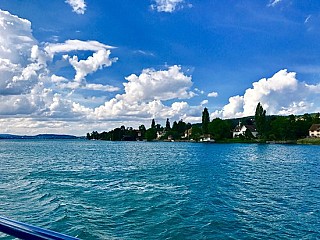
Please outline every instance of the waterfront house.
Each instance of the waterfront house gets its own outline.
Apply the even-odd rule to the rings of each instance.
[[[201,142],[208,143],[214,143],[215,141],[210,134],[206,134],[202,135],[199,141]]]
[[[312,125],[309,130],[309,136],[312,137],[316,138],[320,138],[320,124],[312,124]]]
[[[157,136],[156,139],[159,140],[167,133],[164,131],[158,131],[156,132]]]
[[[186,130],[185,129],[184,136],[181,137],[184,139],[190,139],[190,137],[192,134],[192,127],[190,128]]]
[[[237,138],[241,136],[245,136],[247,130],[256,138],[258,134],[258,132],[255,126],[256,125],[242,125],[240,121],[239,123],[235,128],[233,131],[233,138]]]

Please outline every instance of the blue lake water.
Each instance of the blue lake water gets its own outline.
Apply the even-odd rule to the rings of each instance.
[[[54,230],[84,239],[320,239],[320,146],[233,144],[157,143],[141,142],[115,142],[72,140],[55,141],[23,140],[0,141],[0,215]],[[12,239],[2,234],[0,239]]]

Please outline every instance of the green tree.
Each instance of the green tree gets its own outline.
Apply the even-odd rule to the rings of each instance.
[[[213,136],[215,140],[219,140],[223,139],[230,138],[232,137],[231,130],[232,132],[232,127],[230,122],[227,120],[223,120],[219,118],[215,118],[217,119],[213,119],[212,122],[210,122],[208,126],[209,134],[211,134]]]
[[[139,130],[141,134],[141,138],[142,140],[145,136],[146,131],[146,127],[144,125],[140,125],[139,128]]]
[[[168,131],[171,129],[169,120],[167,117],[166,123],[165,130]]]
[[[87,133],[86,137],[89,141],[90,140],[92,139],[90,133]]]
[[[175,121],[174,120],[172,127],[172,131],[178,131],[178,123]]]
[[[200,138],[202,133],[202,128],[198,125],[193,125],[192,128],[191,139],[198,141],[199,141]]]
[[[185,133],[186,129],[186,123],[182,120],[180,120],[177,125],[177,130],[180,135],[183,135]]]
[[[313,123],[316,124],[320,124],[320,113],[318,113],[314,116],[313,121]]]
[[[155,129],[156,126],[155,121],[156,120],[152,119],[151,128]]]
[[[264,110],[262,106],[259,102],[256,108],[255,115],[255,121],[257,130],[260,136],[260,138],[263,138],[267,136],[265,136],[266,130],[266,110]]]
[[[287,127],[288,122],[286,118],[287,117],[279,116],[273,118],[270,124],[271,127],[269,135],[273,138],[270,139],[275,140],[284,140],[286,139]]]
[[[147,141],[151,141],[155,139],[156,139],[157,135],[157,132],[155,128],[150,128],[146,131],[145,136],[147,140]]]
[[[250,130],[248,129],[246,129],[244,136],[244,138],[250,140],[254,138],[254,137]]]
[[[202,133],[204,134],[208,134],[209,132],[208,127],[210,120],[210,118],[209,113],[207,108],[204,108],[203,112],[202,113]]]
[[[296,135],[297,131],[296,126],[296,120],[295,116],[291,114],[288,118],[287,132],[287,136],[286,137],[291,140],[296,139]]]

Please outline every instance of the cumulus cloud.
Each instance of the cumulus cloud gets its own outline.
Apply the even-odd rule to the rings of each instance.
[[[303,82],[297,80],[295,72],[289,72],[285,69],[278,72],[269,78],[265,78],[253,83],[253,87],[246,90],[243,96],[234,96],[229,99],[229,103],[223,107],[222,111],[216,111],[213,115],[221,115],[226,118],[249,116],[254,115],[255,109],[259,101],[260,102],[269,115],[278,114],[282,115],[297,114],[302,114],[308,112],[316,112],[320,111],[320,107],[318,103],[320,102],[320,84],[316,85],[309,85]]]
[[[94,110],[94,115],[99,119],[110,119],[117,117],[117,116],[128,119],[133,118],[143,119],[148,118],[157,118],[162,119],[169,118],[184,119],[188,116],[194,116],[196,111],[199,117],[201,113],[201,107],[191,107],[185,101],[171,103],[171,106],[164,105],[163,101],[177,99],[184,99],[192,97],[195,95],[190,89],[192,85],[191,77],[185,75],[182,71],[180,66],[174,65],[165,70],[161,70],[157,71],[153,69],[144,69],[139,76],[133,74],[125,78],[128,82],[124,84],[125,93],[117,96]]]
[[[206,96],[211,97],[217,97],[218,95],[218,93],[216,92],[211,92]]]
[[[86,59],[80,61],[77,55],[70,56],[66,54],[62,56],[62,60],[67,60],[72,65],[76,72],[74,79],[75,83],[68,84],[63,86],[73,86],[73,88],[82,86],[86,84],[85,79],[87,75],[105,67],[109,67],[119,59],[117,58],[110,58],[111,53],[110,49],[114,49],[114,47],[95,41],[68,40],[63,43],[47,43],[44,49],[46,53],[50,57],[51,61],[56,54],[72,52],[77,51],[91,51],[94,53]]]
[[[78,56],[74,56],[71,58],[69,58],[69,61],[76,71],[76,74],[74,79],[76,82],[80,82],[89,74],[95,72],[99,69],[101,69],[104,67],[108,67],[112,65],[112,63],[117,61],[117,58],[110,59],[110,55],[112,51],[103,49],[101,50],[96,51],[98,52],[93,53],[93,55],[88,57],[86,60],[78,60]]]
[[[179,99],[192,98],[195,94],[191,91],[189,91],[192,85],[191,77],[186,75],[182,72],[180,66],[175,65],[168,68],[168,70],[163,70],[157,71],[153,69],[144,69],[139,76],[133,74],[127,77],[126,76],[127,83],[124,83],[125,91],[126,93],[125,98],[131,101],[149,101],[154,99],[157,100],[168,100],[177,98]]]
[[[62,43],[47,43],[39,44],[33,36],[30,22],[4,11],[0,11],[0,99],[2,103],[0,107],[0,114],[7,119],[18,118],[29,127],[34,126],[33,131],[37,127],[44,129],[57,129],[61,127],[70,126],[71,122],[81,121],[102,122],[112,120],[116,121],[123,120],[128,121],[141,122],[151,118],[164,119],[168,118],[177,120],[182,119],[198,119],[201,114],[201,106],[191,106],[181,99],[188,99],[196,95],[191,89],[192,85],[192,77],[185,74],[180,66],[176,65],[171,66],[164,70],[156,70],[151,68],[145,69],[138,75],[132,74],[124,79],[127,81],[123,84],[124,92],[105,102],[105,96],[97,100],[92,99],[92,91],[112,92],[119,91],[119,88],[105,84],[87,82],[86,77],[100,69],[111,66],[118,59],[110,57],[111,51],[114,47],[95,41],[68,40]],[[73,67],[76,73],[72,80],[69,76],[58,74],[54,71],[62,64],[65,67]],[[78,51],[85,51],[90,56],[79,60]],[[91,97],[87,97],[81,94],[85,90],[90,91]],[[3,120],[0,124],[6,124],[13,127],[8,121]],[[171,104],[166,104],[169,99]],[[76,92],[79,88],[82,91]]]
[[[86,9],[86,5],[84,0],[66,0],[65,2],[69,4],[72,7],[73,11],[74,12],[78,14],[84,14]]]
[[[2,103],[0,107],[0,115],[5,118],[0,121],[0,126],[7,132],[11,128],[11,133],[25,133],[29,131],[37,133],[45,131],[56,132],[65,127],[69,127],[69,131],[79,131],[72,122],[89,122],[93,124],[109,122],[108,126],[116,126],[113,121],[117,122],[122,120],[127,122],[142,123],[152,118],[161,119],[171,119],[198,120],[202,110],[202,106],[191,106],[181,99],[188,99],[196,95],[191,89],[192,85],[192,77],[185,74],[180,66],[176,65],[171,66],[164,70],[156,70],[151,68],[145,69],[138,75],[133,74],[125,78],[126,82],[122,85],[125,93],[117,95],[108,101],[98,93],[99,99],[93,99],[92,91],[112,92],[121,90],[119,88],[105,84],[87,82],[86,77],[100,69],[111,66],[118,59],[110,57],[111,51],[114,47],[95,41],[68,40],[62,43],[47,43],[39,44],[33,36],[30,22],[4,11],[0,11],[0,99]],[[73,79],[68,76],[60,75],[64,72],[56,72],[60,65],[64,67],[73,67],[76,73]],[[90,56],[79,60],[78,51],[85,51]],[[81,94],[90,90],[90,97]],[[84,124],[82,131],[87,131],[88,126]],[[19,119],[19,125],[15,119]],[[100,128],[96,125],[95,130]]]
[[[94,41],[69,40],[63,43],[47,44],[41,46],[33,36],[30,21],[18,17],[8,12],[0,10],[0,100],[2,103],[0,107],[0,115],[15,116],[30,115],[39,117],[52,118],[60,117],[66,119],[80,116],[79,107],[75,108],[74,101],[71,97],[73,92],[62,90],[65,88],[101,91],[109,92],[118,91],[119,88],[108,85],[97,84],[93,83],[87,83],[84,78],[88,75],[104,67],[110,66],[116,59],[110,59],[110,51],[113,47]],[[60,53],[70,52],[71,51],[93,51],[93,55],[84,60],[78,60],[77,56],[70,57],[67,55],[63,57],[64,61],[69,60],[70,66],[74,67],[76,71],[76,81],[60,76],[51,73],[47,65],[52,63],[54,56]]]
[[[164,12],[171,13],[179,9],[181,9],[185,7],[192,7],[192,5],[191,4],[187,4],[184,0],[155,0],[155,3],[151,5],[151,9],[155,10],[159,12]]]
[[[9,12],[0,10],[0,95],[17,95],[29,92],[37,83],[39,79],[38,76],[45,70],[45,64],[40,57],[41,56],[36,54],[36,48],[34,47],[37,43],[32,34],[31,25],[29,21],[10,14]]]

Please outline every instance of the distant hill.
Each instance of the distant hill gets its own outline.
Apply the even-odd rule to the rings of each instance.
[[[77,139],[78,137],[72,135],[56,134],[41,134],[33,136],[21,135],[4,134],[0,134],[0,139]]]

